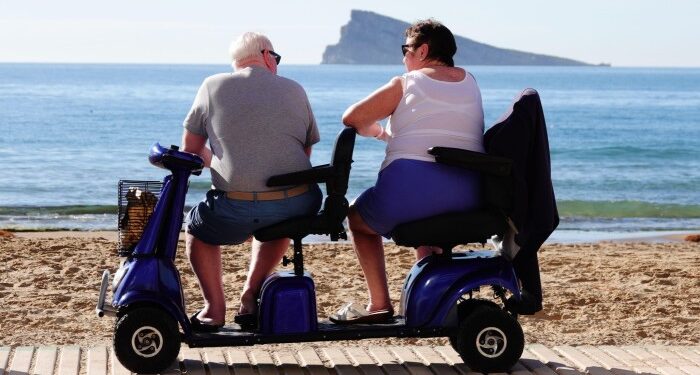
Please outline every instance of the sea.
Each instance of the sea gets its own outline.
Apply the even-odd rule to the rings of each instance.
[[[466,68],[474,74],[481,88],[487,129],[506,111],[515,96],[525,88],[534,88],[540,93],[549,134],[552,176],[561,222],[550,241],[572,242],[700,231],[700,68],[550,67],[478,66]],[[232,70],[226,65],[52,64],[28,64],[0,63],[0,230],[117,230],[117,185],[119,180],[162,180],[168,171],[149,165],[147,157],[151,144],[180,145],[183,120],[202,81],[209,75]],[[312,164],[326,164],[345,109],[404,71],[404,66],[339,65],[281,65],[278,74],[298,81],[307,92],[320,129],[322,141],[313,148]],[[384,144],[373,139],[357,137],[348,195],[351,200],[373,184],[383,157]],[[211,182],[207,172],[192,178],[187,199],[188,207],[202,199]]]

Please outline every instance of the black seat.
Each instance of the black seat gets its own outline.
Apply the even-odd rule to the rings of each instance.
[[[512,205],[512,179],[511,175],[512,161],[506,158],[460,149],[441,147],[433,147],[428,152],[436,157],[436,162],[481,172],[482,178],[482,207],[473,211],[450,213],[431,217],[399,225],[392,231],[391,235],[396,244],[409,247],[428,246],[436,246],[442,248],[444,254],[450,254],[452,249],[458,245],[470,243],[484,243],[494,235],[503,236],[508,226],[508,218]]]
[[[262,242],[283,238],[291,238],[294,242],[294,257],[292,261],[294,265],[295,274],[303,275],[302,239],[310,234],[329,235],[332,241],[336,241],[341,238],[347,239],[343,222],[347,215],[349,206],[345,195],[347,191],[356,133],[353,128],[346,127],[339,132],[334,145],[331,162],[325,165],[317,166],[307,170],[269,177],[267,186],[282,186],[315,183],[325,183],[327,195],[324,201],[322,210],[317,214],[293,218],[258,230],[254,234],[255,238]]]

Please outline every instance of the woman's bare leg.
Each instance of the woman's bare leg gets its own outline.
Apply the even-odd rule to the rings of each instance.
[[[348,218],[349,226],[352,236],[352,242],[360,264],[364,274],[369,293],[369,303],[367,307],[368,311],[377,311],[392,308],[388,288],[383,245],[381,236],[372,230],[364,221],[354,207],[350,207]]]

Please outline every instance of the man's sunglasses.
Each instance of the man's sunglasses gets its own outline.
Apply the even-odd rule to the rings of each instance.
[[[272,55],[275,60],[276,64],[279,65],[281,60],[282,56],[278,54],[271,50],[267,50],[268,52],[271,56]],[[266,50],[262,50],[261,53],[265,54],[264,53]]]
[[[404,57],[409,50],[409,48],[415,47],[413,46],[415,45],[408,44],[404,44],[402,45],[401,46],[401,50]]]

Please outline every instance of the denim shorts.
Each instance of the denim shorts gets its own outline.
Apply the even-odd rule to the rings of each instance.
[[[322,194],[317,184],[311,184],[309,191],[294,197],[276,200],[260,201],[252,201],[231,199],[227,197],[225,192],[218,190],[211,190],[207,193],[206,198],[191,209],[185,220],[188,232],[198,239],[206,243],[214,245],[233,245],[243,243],[257,230],[297,216],[303,216],[317,213],[321,207]]]
[[[380,171],[376,184],[361,194],[353,204],[356,209],[367,225],[376,232],[387,238],[391,238],[391,231],[400,224],[445,213],[466,211],[476,208],[480,205],[480,177],[478,173],[456,167],[425,161],[406,159],[397,159]]]

